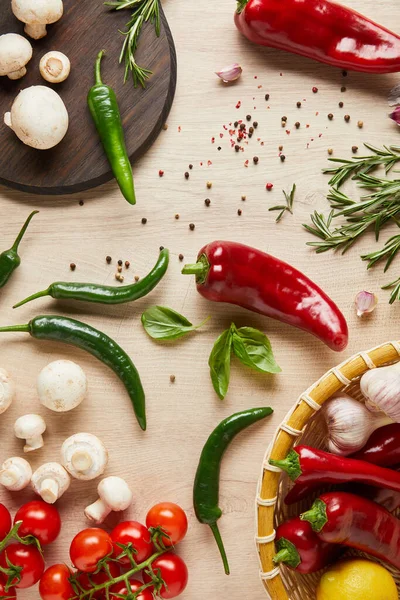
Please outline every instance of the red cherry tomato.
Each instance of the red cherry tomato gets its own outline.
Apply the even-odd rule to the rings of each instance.
[[[15,577],[11,582],[16,588],[29,588],[38,582],[44,572],[45,564],[41,553],[34,545],[26,545],[16,542],[9,545],[0,555],[0,566],[4,568],[10,568],[7,563],[7,559],[13,565],[23,568],[19,573],[20,581]]]
[[[12,521],[10,513],[6,507],[2,504],[0,502],[0,541],[4,539],[11,529]]]
[[[20,537],[31,535],[35,536],[43,546],[52,543],[59,535],[61,528],[61,519],[58,511],[56,507],[40,500],[34,500],[22,506],[17,512],[14,519],[14,524],[19,521],[23,521],[18,531]]]
[[[108,533],[99,528],[88,528],[78,533],[71,542],[70,551],[70,557],[73,564],[78,570],[89,573],[96,570],[98,562],[112,552],[113,548],[111,539]]]
[[[2,580],[0,582],[0,598],[6,597],[10,600],[16,600],[17,597],[15,587],[10,587],[6,593],[5,589],[5,585],[6,581]]]
[[[68,600],[76,595],[69,579],[71,572],[67,566],[63,564],[55,564],[47,569],[42,576],[39,585],[39,593],[42,600]]]
[[[166,532],[169,537],[163,537],[162,540],[165,546],[167,547],[178,544],[185,536],[187,532],[188,526],[187,518],[185,512],[176,504],[168,502],[164,502],[156,505],[148,512],[146,519],[146,524],[148,528],[152,527],[153,528],[161,527]]]
[[[97,586],[101,585],[109,581],[109,577],[103,567],[98,573],[89,575],[86,573],[82,573],[78,578],[79,584],[86,590],[92,589],[93,585]],[[120,568],[118,564],[114,562],[108,563],[109,568],[112,578],[117,578],[120,574]],[[102,600],[105,596],[105,590],[100,590],[92,595],[93,600]]]
[[[155,574],[159,574],[166,584],[161,587],[159,594],[160,597],[167,600],[179,596],[186,588],[188,580],[188,571],[185,562],[178,556],[172,553],[168,552],[158,558],[153,562],[152,567]],[[147,583],[151,581],[151,577],[144,572],[143,575],[144,581]]]
[[[123,551],[118,544],[126,545],[131,544],[133,550],[136,550],[134,557],[135,562],[139,564],[147,560],[154,553],[154,548],[151,539],[151,535],[144,525],[134,521],[125,521],[116,526],[111,533],[111,537],[114,548],[113,554],[114,558],[118,557]],[[124,557],[120,559],[121,564],[130,565],[129,557]]]
[[[128,591],[125,582],[120,582],[110,587],[110,600],[118,600],[122,596],[128,596]],[[154,596],[150,590],[150,588],[146,588],[137,596],[137,600],[154,600]],[[142,581],[131,579],[129,581],[130,585],[130,589],[132,593],[137,592],[143,585]]]

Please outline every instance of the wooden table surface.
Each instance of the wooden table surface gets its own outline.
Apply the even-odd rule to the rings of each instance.
[[[124,389],[113,373],[84,353],[58,344],[35,342],[23,333],[0,337],[0,365],[13,373],[18,389],[17,400],[0,421],[1,459],[21,453],[21,443],[13,437],[12,426],[18,415],[36,411],[46,418],[48,430],[44,449],[30,457],[34,466],[58,458],[61,441],[78,430],[99,435],[111,453],[107,473],[127,478],[136,497],[127,517],[142,520],[150,506],[161,500],[177,501],[188,511],[190,534],[178,550],[190,567],[190,583],[181,600],[261,600],[265,595],[258,577],[258,564],[254,546],[254,497],[263,454],[274,430],[299,394],[330,367],[359,350],[399,337],[400,305],[389,306],[380,285],[399,276],[397,261],[386,275],[379,266],[368,272],[358,255],[375,247],[372,233],[346,255],[315,255],[305,244],[311,238],[302,227],[314,210],[327,211],[327,177],[321,174],[330,146],[337,157],[351,157],[351,147],[366,142],[378,145],[400,143],[399,131],[388,118],[387,94],[399,77],[350,74],[344,79],[341,71],[281,52],[254,47],[239,35],[232,22],[234,2],[229,0],[194,2],[169,0],[164,5],[177,46],[179,76],[177,93],[166,131],[135,168],[138,202],[135,209],[124,203],[114,182],[79,196],[43,198],[0,189],[0,248],[9,247],[26,215],[33,209],[41,209],[21,246],[22,265],[0,296],[1,324],[24,323],[36,314],[57,313],[70,315],[98,327],[116,339],[131,355],[141,374],[148,401],[148,431],[143,435],[137,425]],[[350,323],[350,345],[340,357],[309,335],[237,308],[210,304],[196,293],[193,278],[180,276],[179,253],[192,262],[202,245],[219,237],[251,244],[282,258],[307,273],[336,300]],[[276,411],[270,420],[242,434],[227,454],[221,474],[221,506],[225,514],[219,523],[231,564],[232,576],[225,577],[211,532],[196,522],[192,506],[192,485],[199,454],[208,434],[225,416],[249,406],[271,405]],[[155,261],[160,244],[171,249],[171,265],[167,276],[150,296],[134,304],[111,307],[59,303],[47,298],[13,312],[11,304],[57,280],[86,280],[112,284],[118,258],[132,262],[124,281],[146,274]],[[230,390],[224,402],[219,401],[211,386],[207,361],[214,340],[231,322],[261,328],[270,337],[282,374],[274,376],[255,374],[233,361]],[[39,405],[35,377],[48,362],[62,358],[74,359],[85,369],[89,380],[89,397],[79,409],[65,415],[54,414]],[[171,344],[154,343],[146,335],[139,320],[143,309],[156,303],[174,308],[196,323],[211,314],[212,320],[198,333]],[[82,508],[96,497],[96,482],[74,483],[59,503],[65,525],[61,537],[46,553],[48,563],[67,561],[70,537],[85,525]],[[382,0],[347,0],[348,4],[399,31],[400,8]],[[260,124],[244,153],[232,150],[224,126],[249,114]],[[377,292],[381,303],[371,318],[357,320],[352,299],[362,288]],[[283,202],[282,189],[289,190],[294,182],[297,186],[294,212],[277,225],[269,207]],[[243,76],[235,85],[223,86],[213,71],[236,60],[243,65]],[[13,495],[0,491],[0,499],[14,511],[31,493]],[[36,590],[19,593],[22,600],[38,598]],[[285,163],[278,158],[278,145],[284,145]],[[193,166],[188,181],[183,176],[190,162]],[[287,115],[287,131],[281,127],[281,116]],[[267,182],[275,184],[271,193],[264,190]],[[105,255],[113,256],[113,265],[106,265]],[[72,261],[78,266],[73,274],[68,267]],[[256,155],[260,158],[256,167],[251,159]],[[208,209],[203,202],[208,197],[212,200]],[[383,235],[381,245],[389,236],[389,231]],[[345,124],[344,113],[352,118]]]

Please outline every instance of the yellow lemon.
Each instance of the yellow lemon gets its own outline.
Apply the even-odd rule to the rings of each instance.
[[[362,559],[350,559],[338,563],[329,568],[323,575],[318,586],[316,596],[317,600],[398,600],[398,594],[395,582],[391,574],[385,568],[378,564],[368,560]]]

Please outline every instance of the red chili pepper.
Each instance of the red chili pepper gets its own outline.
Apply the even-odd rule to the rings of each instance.
[[[321,495],[314,503],[311,509],[301,515],[301,519],[309,522],[321,541],[328,543],[339,544],[358,549],[400,568],[400,520],[389,513],[386,509],[371,501],[356,495],[343,492],[329,492]]]
[[[384,467],[391,467],[400,463],[400,423],[393,423],[380,428],[373,432],[364,447],[359,451],[350,457]],[[298,502],[313,492],[318,486],[318,484],[303,484],[297,483],[289,492],[285,498],[285,503],[288,505]],[[389,505],[385,494],[378,494],[375,499],[378,503],[383,504],[388,508],[394,510],[393,506],[397,507],[400,503],[400,498],[394,497]]]
[[[280,49],[307,57],[339,68],[370,73],[387,73],[400,71],[400,37],[387,29],[351,9],[327,0],[238,0],[238,7],[235,16],[236,26],[248,39],[258,44]]]
[[[273,559],[274,564],[283,563],[298,572],[305,574],[315,572],[325,567],[337,557],[340,549],[335,545],[322,541],[314,531],[309,523],[297,517],[285,522],[278,527],[276,534],[276,547],[278,552]]]
[[[294,450],[290,451],[286,458],[282,460],[269,460],[271,464],[280,468],[287,473],[292,480],[301,483],[341,483],[348,482],[363,483],[375,487],[386,488],[400,493],[400,473],[395,471],[359,460],[335,455],[307,446],[297,446]]]
[[[334,350],[341,351],[346,347],[348,340],[348,328],[344,317],[332,300],[315,284],[298,270],[276,258],[259,250],[234,242],[216,241],[207,245],[200,250],[197,264],[185,265],[182,274],[195,274],[198,292],[210,301],[231,303],[300,328],[316,336]]]

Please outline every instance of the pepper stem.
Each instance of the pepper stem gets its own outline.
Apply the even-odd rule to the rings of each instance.
[[[295,481],[301,476],[302,472],[300,465],[300,461],[299,454],[295,450],[291,450],[285,459],[280,460],[276,460],[270,459],[269,462],[270,464],[279,468],[288,474],[292,481]]]
[[[17,325],[4,327],[0,327],[0,333],[7,332],[26,332],[30,333],[30,324],[25,324],[23,325]]]
[[[323,529],[328,520],[326,509],[326,504],[321,499],[317,498],[314,502],[310,510],[300,515],[300,519],[304,521],[308,521],[311,525],[314,531],[319,532]]]
[[[196,275],[196,282],[199,284],[203,284],[206,280],[210,269],[210,265],[206,256],[202,255],[198,260],[198,262],[193,264],[188,264],[184,266],[182,270],[182,274],[187,275]]]
[[[220,532],[217,523],[209,524],[209,525],[212,531],[220,553],[223,563],[226,576],[230,574],[230,570],[228,561],[226,553]]]
[[[283,563],[295,569],[301,562],[301,559],[298,551],[295,545],[291,542],[285,538],[280,538],[277,542],[277,546],[278,552],[273,558],[274,564],[278,564]]]
[[[38,292],[30,296],[19,302],[13,306],[13,309],[17,308],[29,302],[38,298],[43,297],[49,295],[49,287],[48,289]]]
[[[236,10],[237,14],[240,14],[245,8],[249,0],[237,0],[237,8]]]
[[[35,215],[39,213],[40,212],[36,210],[31,213],[26,220],[15,241],[11,249],[12,251],[17,252],[18,250],[19,245],[34,215]]]
[[[103,57],[105,53],[105,50],[102,50],[98,53],[95,65],[95,84],[97,85],[101,85],[103,84],[101,76],[101,62]]]

